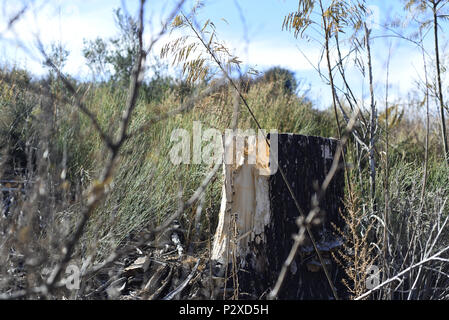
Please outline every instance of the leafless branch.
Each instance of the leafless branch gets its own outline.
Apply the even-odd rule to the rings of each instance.
[[[306,231],[310,232],[310,227],[317,214],[320,212],[320,204],[325,194],[328,187],[339,167],[342,154],[345,146],[348,140],[348,138],[356,124],[356,120],[358,116],[358,112],[356,110],[353,114],[347,126],[345,134],[339,144],[333,160],[332,165],[312,203],[313,206],[306,217],[299,217],[297,223],[299,228],[298,232],[294,237],[294,243],[290,251],[288,256],[283,265],[274,287],[267,297],[270,299],[275,299],[278,295],[283,283],[288,270],[300,246],[304,240],[304,238]],[[335,296],[337,297],[334,286],[331,286]],[[320,251],[315,247],[316,252]]]

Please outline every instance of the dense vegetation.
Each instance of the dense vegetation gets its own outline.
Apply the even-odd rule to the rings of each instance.
[[[63,64],[67,53],[56,45],[48,56],[51,61],[48,76],[37,78],[20,68],[4,65],[0,73],[0,176],[2,181],[22,180],[17,193],[3,192],[3,209],[1,221],[0,273],[22,275],[0,277],[0,293],[36,287],[40,280],[28,277],[35,270],[52,267],[65,256],[60,247],[63,241],[75,233],[77,224],[82,220],[81,209],[89,205],[89,194],[99,189],[107,191],[91,211],[86,225],[71,257],[72,261],[100,263],[118,247],[124,247],[138,234],[159,225],[179,208],[180,196],[185,202],[193,195],[212,166],[207,164],[171,165],[169,156],[172,131],[178,127],[192,132],[193,121],[200,121],[204,128],[230,129],[236,102],[240,105],[238,129],[257,128],[251,116],[243,106],[241,98],[245,100],[264,129],[336,138],[345,133],[344,113],[352,115],[354,101],[340,96],[341,105],[318,109],[306,92],[302,92],[293,72],[276,66],[257,75],[234,75],[220,85],[218,75],[191,76],[198,71],[192,63],[180,78],[171,75],[157,57],[150,75],[141,83],[127,130],[129,136],[119,148],[113,178],[106,183],[99,179],[110,158],[108,146],[89,115],[80,111],[80,104],[94,116],[105,134],[112,137],[117,135],[122,122],[139,50],[139,22],[117,10],[115,14],[120,32],[116,38],[86,42],[84,53],[89,66],[99,77],[90,81],[62,77],[56,72]],[[447,224],[449,188],[449,172],[438,118],[421,116],[429,95],[417,87],[416,99],[396,101],[384,110],[379,108],[376,123],[375,139],[371,140],[369,122],[360,120],[358,128],[363,145],[350,133],[345,152],[346,172],[346,197],[348,230],[341,230],[348,250],[339,254],[339,260],[348,267],[349,287],[355,297],[365,293],[366,270],[372,263],[383,267],[382,280],[386,280],[428,258],[449,245]],[[434,262],[411,269],[400,276],[401,284],[394,281],[372,295],[376,298],[448,298],[447,252]],[[185,246],[192,248],[191,254],[198,255],[207,251],[207,243],[216,225],[221,195],[222,178],[218,175],[206,189],[200,233],[196,235],[195,217],[200,201],[181,213],[179,221],[186,230]],[[164,114],[190,103],[191,107],[165,119]],[[373,117],[371,109],[362,110],[358,117],[369,119]],[[299,32],[304,25],[293,19],[289,27]],[[339,30],[325,31],[326,40],[332,39]],[[202,91],[215,86],[211,94],[200,96]],[[238,84],[242,97],[237,96],[234,84]],[[325,24],[333,18],[323,14]],[[436,82],[431,89],[438,92]],[[25,296],[35,294],[27,290]],[[375,159],[375,170],[370,166]]]

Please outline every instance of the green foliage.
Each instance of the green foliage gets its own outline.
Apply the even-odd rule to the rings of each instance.
[[[118,81],[123,81],[127,82],[131,75],[133,67],[136,61],[138,54],[139,47],[138,42],[138,26],[136,21],[131,16],[123,15],[120,9],[115,10],[116,20],[116,24],[118,25],[120,33],[118,37],[110,39],[110,43],[114,49],[109,55],[107,60],[114,68],[113,80]]]
[[[13,170],[26,167],[27,157],[27,143],[29,146],[34,145],[35,127],[36,123],[31,120],[38,114],[35,112],[37,105],[23,88],[30,83],[31,79],[30,75],[26,71],[16,69],[0,71],[2,79],[7,78],[10,82],[0,80],[0,162],[8,162],[7,170]]]
[[[85,248],[95,254],[105,254],[117,243],[124,240],[131,232],[136,232],[148,225],[156,225],[177,208],[177,196],[180,186],[184,188],[184,199],[190,196],[199,185],[209,168],[206,164],[174,166],[167,157],[171,146],[170,137],[173,129],[184,128],[191,134],[193,121],[201,121],[204,128],[215,128],[222,130],[229,127],[234,105],[234,89],[226,86],[220,92],[198,102],[192,112],[171,118],[155,124],[146,131],[128,141],[123,148],[110,195],[98,208],[90,220],[85,244],[94,243],[94,239],[101,238],[100,247]],[[331,110],[317,111],[306,96],[300,93],[292,94],[289,80],[295,79],[290,71],[280,68],[273,68],[250,83],[244,95],[264,129],[318,136],[333,137],[337,135]],[[55,145],[59,154],[67,148],[67,179],[72,189],[79,184],[84,188],[90,184],[92,178],[99,174],[105,160],[103,143],[87,118],[72,105],[62,105],[58,113]],[[39,125],[38,113],[41,112],[32,99],[27,99],[26,85],[33,83],[27,74],[16,70],[13,75],[21,80],[25,87],[17,88],[3,82],[0,102],[2,138],[17,136],[16,140],[1,140],[9,145],[23,145],[32,132],[27,129]],[[199,86],[175,81],[164,75],[163,67],[158,67],[153,80],[144,85],[138,100],[130,131],[134,130],[151,118],[178,107],[183,99]],[[127,93],[112,83],[78,85],[77,89],[83,96],[87,107],[97,115],[101,126],[109,133],[113,133],[119,122]],[[393,107],[389,110],[390,120],[396,119],[396,123],[390,123],[390,138],[393,146],[390,151],[390,162],[404,167],[407,173],[398,175],[399,179],[413,171],[418,176],[406,180],[412,183],[419,180],[419,165],[412,168],[405,165],[423,157],[422,147],[412,151],[411,146],[422,145],[422,141],[408,143],[408,148],[403,141],[404,134],[417,129],[410,130],[411,121],[402,119],[400,111]],[[213,230],[215,225],[221,196],[221,179],[217,178],[208,190],[204,210],[210,214]],[[444,186],[447,182],[447,170],[438,164],[438,159],[433,159],[429,168],[428,186]],[[238,127],[242,129],[256,129],[251,117],[245,110],[241,110]],[[185,213],[181,219],[187,227],[192,223],[196,206],[190,211]],[[349,155],[354,152],[352,143],[347,150]],[[404,191],[406,179],[403,179],[400,189]],[[383,195],[380,188],[378,188],[379,203]],[[378,173],[380,182],[384,173],[380,169]],[[52,161],[61,161],[59,156]]]
[[[83,53],[92,71],[96,73],[98,72],[102,73],[105,80],[110,79],[116,83],[120,83],[126,86],[131,75],[132,69],[135,63],[138,51],[138,26],[133,17],[122,13],[120,9],[114,10],[116,24],[119,30],[119,34],[115,37],[106,40],[98,38],[93,41],[84,40],[84,44]]]
[[[262,82],[273,83],[277,92],[283,94],[295,94],[298,87],[298,85],[293,72],[287,69],[279,67],[273,67],[265,71],[261,76],[256,79],[256,82]]]
[[[339,32],[343,32],[344,28],[351,28],[355,33],[361,28],[363,19],[366,15],[367,11],[363,1],[355,0],[348,1],[346,0],[329,1],[305,0],[299,0],[298,10],[287,15],[283,20],[282,28],[294,33],[295,37],[307,37],[306,31],[314,24],[321,25],[321,21],[313,20],[316,13],[325,23],[326,29],[324,32],[331,36]]]
[[[180,185],[185,189],[184,199],[188,198],[199,185],[209,168],[206,164],[176,166],[171,163],[168,154],[171,147],[170,137],[173,129],[182,128],[192,134],[193,121],[201,121],[204,128],[215,128],[222,130],[229,128],[234,102],[233,88],[225,87],[222,92],[198,102],[193,111],[182,116],[177,116],[155,124],[149,129],[126,143],[123,150],[110,195],[91,218],[87,236],[87,243],[101,235],[106,237],[100,242],[102,248],[91,248],[97,253],[107,253],[113,244],[124,240],[131,232],[138,231],[146,226],[160,223],[164,217],[176,210],[178,204],[177,196]],[[288,132],[326,136],[335,136],[330,112],[316,110],[305,96],[299,97],[287,92],[275,93],[279,82],[270,76],[263,81],[253,84],[246,94],[249,103],[265,128]],[[58,140],[60,146],[66,145],[69,151],[68,160],[68,178],[72,186],[82,180],[86,187],[91,178],[97,176],[105,161],[103,144],[87,118],[71,106],[67,106],[60,114]],[[199,88],[183,83],[170,83],[162,73],[154,81],[144,86],[138,100],[130,131],[137,128],[150,118],[178,107],[182,100],[190,91]],[[88,108],[96,113],[103,128],[112,133],[119,121],[126,96],[122,90],[112,84],[97,84],[83,94]],[[212,229],[215,225],[221,197],[221,178],[217,178],[207,191],[205,212],[211,213]],[[248,113],[243,110],[240,113],[239,128],[244,129],[251,128],[256,129]],[[182,219],[187,226],[193,221],[194,207],[191,212],[186,212]],[[161,89],[162,94],[153,91],[158,85]],[[81,86],[79,92],[84,92],[86,86]]]
[[[62,43],[52,43],[50,47],[50,53],[49,51],[48,57],[55,65],[59,70],[62,70],[66,63],[70,52],[68,51]],[[51,73],[54,73],[53,69],[52,71],[51,69]]]
[[[143,82],[141,88],[142,93],[147,101],[151,101],[160,103],[165,99],[167,95],[174,90],[181,93],[181,85],[177,85],[173,77],[168,75],[168,69],[167,65],[162,62],[158,57],[153,57],[153,60],[151,64],[150,70],[152,74],[150,80]],[[183,95],[188,94],[190,91],[183,92]]]
[[[167,68],[157,57],[151,63],[152,78],[142,83],[128,128],[132,133],[121,148],[108,195],[89,217],[87,229],[79,249],[85,256],[102,257],[130,235],[147,227],[155,227],[179,207],[179,192],[182,188],[182,200],[189,198],[199,185],[211,166],[203,163],[175,165],[170,161],[171,135],[175,129],[185,129],[192,138],[194,121],[200,121],[204,129],[215,128],[221,132],[230,127],[236,102],[235,87],[226,84],[213,94],[195,102],[193,110],[154,123],[140,130],[144,124],[179,107],[194,93],[202,91],[220,72],[233,79],[247,103],[263,129],[334,138],[338,135],[334,117],[339,117],[338,110],[317,110],[306,94],[300,92],[293,71],[276,66],[257,76],[240,73],[240,60],[218,39],[215,23],[210,20],[199,26],[194,16],[181,13],[172,22],[170,29],[183,34],[162,47],[160,56],[182,69],[182,76],[176,80],[168,75]],[[425,101],[409,99],[407,108],[401,108],[399,103],[390,105],[378,115],[372,110],[373,120],[379,124],[375,137],[380,139],[373,147],[376,161],[374,173],[362,145],[355,142],[352,135],[346,147],[348,214],[343,216],[351,231],[350,235],[342,233],[348,253],[342,257],[354,266],[347,275],[356,283],[355,295],[365,292],[366,266],[376,262],[382,230],[387,230],[393,252],[386,256],[391,269],[396,271],[416,261],[416,252],[409,255],[411,249],[416,250],[431,239],[437,222],[449,214],[446,203],[448,196],[449,168],[442,159],[440,136],[431,128],[427,142],[423,120],[409,112],[414,107],[421,108]],[[0,155],[1,175],[18,175],[13,169],[29,167],[29,158],[33,160],[36,181],[40,183],[35,198],[41,202],[38,207],[22,206],[40,219],[42,211],[48,211],[50,218],[68,216],[70,228],[85,204],[80,196],[100,173],[106,162],[107,149],[89,118],[73,105],[73,98],[52,69],[44,79],[34,80],[26,71],[3,68],[0,72]],[[118,8],[114,13],[119,34],[109,39],[85,40],[83,53],[93,73],[100,76],[91,82],[80,83],[70,79],[77,94],[108,136],[114,136],[121,123],[128,92],[124,89],[128,84],[138,51],[138,23]],[[343,1],[299,0],[298,10],[287,15],[282,27],[306,38],[308,31],[325,33],[326,47],[330,42],[338,44],[338,35],[346,32],[356,36],[366,18],[367,11],[363,0]],[[219,173],[206,190],[203,214],[208,214],[211,230],[215,229],[220,203],[222,181]],[[444,6],[449,1],[407,0],[404,7],[418,16]],[[63,69],[69,53],[60,42],[50,46],[48,56],[59,69]],[[257,130],[253,117],[241,106],[237,128]],[[179,217],[183,225],[191,232],[197,203]],[[370,174],[375,175],[373,194],[365,192],[370,188]],[[361,123],[361,140],[366,139],[366,123]],[[39,164],[35,153],[49,151]],[[349,112],[353,105],[347,106],[341,94],[343,111]],[[430,27],[430,19],[420,23],[420,28]],[[423,166],[427,143],[429,154],[428,161]],[[355,65],[364,68],[356,53]],[[355,51],[365,46],[356,40]],[[44,196],[46,182],[52,190]],[[442,10],[437,19],[448,19]],[[403,284],[414,278],[411,272],[408,280],[405,276]],[[444,74],[445,66],[437,64]]]
[[[171,32],[177,30],[184,31],[183,35],[165,44],[161,51],[161,58],[172,60],[172,65],[182,67],[182,73],[186,78],[186,82],[191,83],[196,83],[212,77],[223,71],[230,75],[235,71],[239,71],[241,62],[235,55],[231,54],[229,50],[221,40],[217,36],[215,23],[208,19],[201,27],[196,25],[196,22],[192,16],[186,16],[182,14],[175,17],[171,25]]]
[[[94,74],[104,75],[102,76],[107,78],[108,74],[108,58],[107,43],[102,38],[97,38],[93,41],[88,41],[84,38],[84,43],[83,54],[87,61],[88,66],[89,66]]]

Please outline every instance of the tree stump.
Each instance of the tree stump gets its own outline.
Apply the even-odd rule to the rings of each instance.
[[[256,139],[250,137],[244,148],[238,148],[236,143],[229,144],[225,151],[225,157],[235,159],[233,163],[225,163],[223,167],[224,180],[218,226],[215,234],[212,252],[212,259],[218,262],[228,270],[227,277],[234,276],[232,282],[228,282],[228,286],[238,286],[239,298],[257,299],[266,297],[274,285],[284,262],[293,244],[293,235],[299,231],[296,223],[299,213],[275,162],[281,167],[303,211],[307,215],[311,207],[311,200],[316,191],[316,186],[321,185],[331,166],[339,140],[325,138],[292,134],[269,134],[271,148],[267,148],[263,139],[254,143]],[[320,206],[323,213],[320,217],[321,223],[312,227],[312,232],[340,298],[346,296],[346,290],[341,282],[344,272],[332,257],[331,252],[342,247],[342,242],[335,232],[335,226],[341,229],[345,223],[340,214],[343,209],[344,183],[343,173],[340,169],[334,177]],[[305,242],[300,248],[291,266],[278,296],[279,299],[333,299],[332,291],[310,240],[306,238]]]

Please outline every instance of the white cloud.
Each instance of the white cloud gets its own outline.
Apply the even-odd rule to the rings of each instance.
[[[73,0],[54,0],[45,5],[43,0],[36,0],[27,13],[16,23],[11,31],[1,32],[6,28],[7,19],[0,20],[0,50],[5,61],[19,63],[37,75],[46,72],[41,63],[42,58],[36,49],[35,36],[39,34],[44,44],[48,45],[53,41],[61,41],[71,53],[64,71],[76,76],[87,76],[89,72],[82,55],[83,39],[106,38],[116,34],[117,30],[115,26],[112,9],[121,6],[121,0],[84,2]],[[305,82],[312,84],[312,94],[323,99],[326,105],[331,102],[328,87],[319,77],[314,69],[317,65],[321,56],[320,48],[316,44],[294,39],[291,35],[284,33],[268,33],[263,36],[259,33],[252,37],[253,41],[246,44],[239,34],[229,34],[224,39],[227,47],[247,65],[253,66],[262,71],[272,66],[280,66],[295,72],[298,76],[306,77]],[[424,72],[420,51],[402,45],[393,50],[390,65],[390,97],[394,98],[403,96],[416,86],[414,81]],[[384,101],[385,65],[388,48],[375,40],[372,49],[377,55],[373,56],[374,79],[376,84],[376,95],[379,101]],[[363,82],[365,94],[368,88],[367,82],[354,67],[348,67],[348,79],[357,95],[361,97]],[[166,4],[161,7],[151,7],[153,32],[157,32],[161,21],[170,11]],[[5,18],[21,9],[20,2],[8,1]],[[158,54],[163,44],[169,39],[169,35],[165,35],[154,48],[154,52]],[[32,55],[21,50],[15,43],[17,39],[31,51]],[[325,76],[327,75],[326,66],[322,63],[321,68]],[[336,52],[332,51],[331,56],[334,61]],[[180,34],[176,33],[171,35],[172,39]],[[342,48],[344,56],[348,48]],[[303,55],[298,48],[308,57]],[[349,65],[354,63],[350,60]],[[134,13],[130,8],[130,13]]]
[[[248,64],[264,67],[275,66],[280,66],[295,71],[309,70],[313,69],[312,65],[307,60],[299,50],[295,47],[293,43],[289,45],[283,44],[277,45],[275,42],[266,41],[262,42],[249,43],[247,59]],[[307,56],[310,61],[316,62],[319,55],[319,49],[307,48],[309,49],[302,50]]]
[[[83,77],[88,75],[90,71],[82,54],[82,49],[84,45],[83,39],[92,40],[98,37],[103,38],[108,38],[118,33],[114,19],[113,12],[114,8],[122,7],[122,0],[99,0],[86,2],[77,0],[55,0],[51,1],[37,0],[15,24],[12,29],[0,34],[0,50],[4,52],[5,61],[17,63],[25,67],[35,74],[41,75],[46,72],[42,65],[42,57],[37,49],[36,42],[37,36],[46,47],[53,42],[61,42],[70,53],[64,71],[76,76]],[[150,37],[149,33],[157,34],[161,27],[161,20],[171,12],[172,8],[166,3],[155,3],[148,8],[147,20],[146,41]],[[16,2],[10,2],[4,16],[10,17],[22,7]],[[134,14],[135,3],[126,3],[129,14]],[[159,53],[161,46],[158,42],[153,51]],[[0,31],[6,29],[6,23],[0,24]],[[22,45],[27,50],[21,50]]]
[[[93,39],[97,37],[109,37],[116,33],[112,10],[115,4],[111,2],[106,6],[82,13],[80,3],[76,1],[63,1],[59,0],[45,4],[39,1],[35,2],[17,22],[8,30],[1,35],[3,39],[3,50],[19,63],[23,60],[27,60],[27,66],[33,73],[40,74],[46,73],[41,63],[42,57],[37,49],[37,37],[46,46],[53,42],[60,42],[71,52],[65,69],[69,73],[78,75],[88,72],[81,52],[83,45],[83,39]],[[17,4],[7,10],[8,13],[17,12]],[[16,50],[22,47],[26,50]]]

